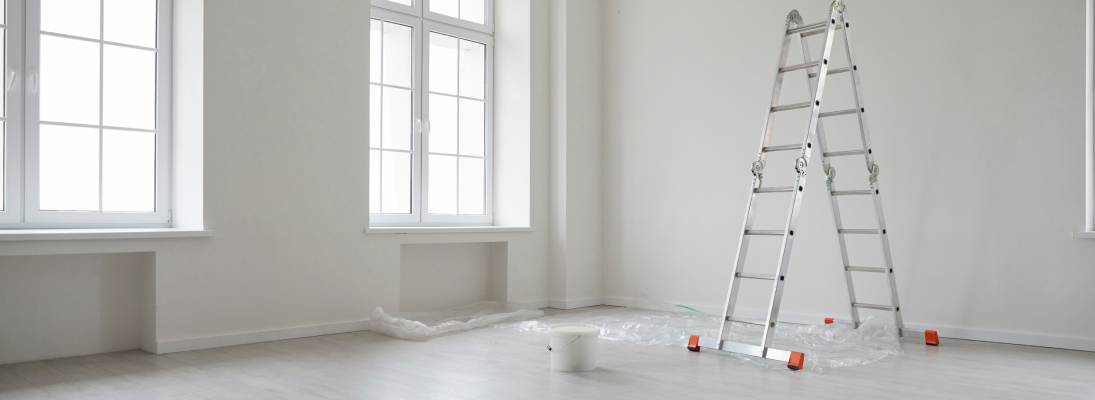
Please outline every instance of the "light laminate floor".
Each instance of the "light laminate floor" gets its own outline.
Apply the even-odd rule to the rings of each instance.
[[[607,399],[839,399],[873,398],[968,399],[1095,398],[1095,353],[944,339],[941,347],[927,347],[915,341],[902,342],[907,354],[864,366],[841,369],[820,376],[769,370],[713,353],[692,353],[683,349],[600,342],[599,369],[585,373],[563,373],[550,371],[546,336],[489,328],[436,338],[426,342],[403,341],[368,332],[360,332],[160,355],[131,351],[0,366],[0,399],[171,399],[182,400],[225,399]]]

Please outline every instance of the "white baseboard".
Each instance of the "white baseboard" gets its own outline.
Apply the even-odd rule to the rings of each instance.
[[[516,302],[512,302],[519,305],[533,308],[538,309],[550,307],[548,300],[540,300],[538,301]]]
[[[194,338],[157,341],[157,345],[153,352],[160,354],[239,345],[325,335],[360,331],[369,329],[369,320],[356,321],[278,329],[241,333]]]
[[[600,305],[604,305],[604,298],[587,298],[589,299],[571,300],[548,300],[548,307],[567,310],[571,309],[595,306]]]

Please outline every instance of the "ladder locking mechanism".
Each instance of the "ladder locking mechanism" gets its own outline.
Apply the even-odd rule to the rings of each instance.
[[[762,177],[762,172],[765,166],[765,161],[761,160],[756,160],[752,165],[751,169],[754,176],[758,178]]]
[[[830,166],[825,170],[826,178],[826,183],[830,191],[834,191],[833,184],[836,174],[835,167]]]
[[[795,164],[796,171],[800,175],[804,175],[806,172],[807,165],[808,163],[805,157],[801,157],[796,160],[796,166]]]
[[[788,14],[787,18],[787,22],[793,22],[797,24],[798,26],[802,26],[803,22],[802,18],[797,10],[793,10]]]
[[[879,174],[879,166],[876,164],[871,164],[868,166],[868,170],[870,174],[869,181],[873,184],[877,182],[877,178]]]

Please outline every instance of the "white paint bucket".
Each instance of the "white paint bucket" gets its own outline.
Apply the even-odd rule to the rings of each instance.
[[[549,349],[551,353],[551,365],[553,370],[560,371],[589,371],[596,368],[596,356],[597,344],[600,328],[594,325],[570,323],[552,325],[549,329]]]

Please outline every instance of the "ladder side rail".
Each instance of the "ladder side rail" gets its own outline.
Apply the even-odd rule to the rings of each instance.
[[[891,300],[891,312],[895,323],[898,329],[899,335],[903,335],[904,327],[900,312],[900,305],[889,242],[880,195],[880,186],[877,180],[878,168],[874,161],[868,126],[866,121],[864,99],[861,82],[855,55],[849,17],[846,12],[841,15],[841,21],[844,25],[843,35],[849,64],[853,68],[850,72],[851,80],[861,134],[866,165],[871,175],[870,180],[871,197],[874,205],[882,254],[886,270],[888,287]]]
[[[842,263],[842,271],[848,297],[849,314],[854,328],[858,328],[860,321],[858,309],[852,305],[857,303],[855,295],[852,272],[846,268],[850,263],[845,237],[838,232],[843,229],[838,201],[834,193],[836,189],[830,170],[835,175],[835,170],[831,165],[830,159],[827,155],[828,151],[823,121],[818,121],[815,140],[821,153],[823,166],[822,170],[826,175],[827,190],[830,196],[827,196],[830,207]],[[811,54],[808,41],[803,36],[799,40],[804,59],[810,59]],[[806,70],[808,90],[813,90],[816,78],[819,74],[814,73],[811,68]]]
[[[801,155],[796,162],[797,177],[792,194],[792,201],[787,220],[784,238],[780,254],[765,325],[761,342],[761,346],[766,352],[772,341],[779,312],[786,274],[788,269],[793,243],[794,230],[802,204],[803,192],[806,181],[806,171],[812,151],[812,145],[810,141],[817,126],[821,100],[824,90],[828,65],[827,61],[830,57],[838,13],[835,7],[830,10],[829,20],[831,20],[826,31],[824,45],[821,56],[816,87],[812,92],[814,95],[808,125],[803,137]]]
[[[751,229],[758,205],[758,190],[762,183],[762,170],[768,154],[763,149],[769,145],[774,128],[775,116],[771,109],[778,105],[784,75],[781,71],[786,65],[791,39],[785,32],[791,28],[792,24],[801,25],[801,19],[796,11],[792,11],[787,18],[784,29],[781,33],[782,42],[779,54],[770,103],[767,108],[762,138],[758,152],[758,159],[754,164],[752,185],[750,191],[750,195],[742,228],[740,232],[738,249],[735,258],[734,266],[731,276],[731,284],[728,291],[718,338],[720,342],[726,338],[730,327],[730,320],[733,316],[739,291],[740,279],[737,274],[743,271],[750,239],[746,232]]]

